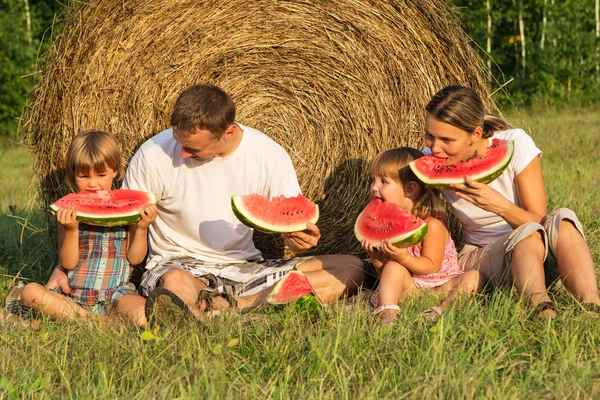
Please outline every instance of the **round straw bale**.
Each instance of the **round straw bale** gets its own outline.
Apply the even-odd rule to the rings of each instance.
[[[323,236],[314,253],[362,253],[352,231],[355,219],[369,199],[368,161],[381,150],[402,145],[421,148],[424,105],[437,90],[449,84],[466,84],[488,99],[481,63],[469,45],[469,39],[461,29],[454,11],[439,0],[316,0],[310,1],[244,0],[212,1],[139,0],[133,1],[103,0],[71,3],[64,26],[53,47],[39,85],[33,90],[21,126],[30,138],[41,198],[46,204],[67,193],[63,169],[66,150],[73,136],[81,130],[95,128],[113,132],[122,144],[127,161],[142,142],[169,126],[170,112],[180,91],[199,82],[215,83],[231,94],[238,108],[237,121],[265,132],[289,151],[305,195],[319,203],[322,215],[319,224]],[[266,256],[281,256],[281,245],[273,238],[258,237],[257,244]]]

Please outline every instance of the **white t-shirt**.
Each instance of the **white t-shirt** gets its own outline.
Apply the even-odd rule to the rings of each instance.
[[[235,263],[261,258],[261,252],[255,248],[252,238],[253,230],[242,224],[235,216],[231,208],[231,196],[257,193],[270,198],[280,195],[295,196],[301,192],[295,171],[288,155],[282,147],[260,131],[238,124],[244,133],[237,149],[227,157],[216,157],[207,162],[200,162],[191,158],[183,159],[181,155],[181,145],[174,139],[172,129],[168,129],[158,134],[143,144],[133,157],[126,172],[123,187],[156,193],[159,199],[157,220],[149,227],[150,260],[145,268],[152,269],[159,260],[188,256],[210,263]]]
[[[463,225],[463,240],[465,244],[470,244],[481,246],[493,241],[514,229],[502,218],[496,214],[484,210],[458,197],[454,191],[443,190],[442,195],[450,205],[455,215]],[[537,148],[531,137],[521,129],[512,129],[505,131],[497,132],[492,136],[495,138],[514,141],[514,153],[508,168],[498,177],[488,185],[496,190],[506,198],[518,206],[521,206],[516,187],[515,179],[530,163],[536,157],[541,154],[541,150]],[[427,155],[432,152],[427,147],[423,152]]]

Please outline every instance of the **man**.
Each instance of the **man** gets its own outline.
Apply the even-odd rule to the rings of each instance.
[[[275,260],[264,260],[252,241],[253,230],[242,224],[234,215],[230,205],[231,196],[257,193],[270,198],[280,195],[294,196],[301,192],[291,160],[283,148],[261,132],[235,122],[235,106],[230,96],[217,86],[198,83],[182,92],[176,102],[171,118],[171,127],[155,136],[142,145],[130,161],[124,182],[124,188],[153,192],[159,196],[157,220],[149,229],[150,255],[141,284],[141,293],[149,297],[146,305],[147,313],[152,313],[155,306],[180,309],[186,314],[201,315],[203,311],[235,306],[242,310],[261,305],[272,285],[293,269],[301,270],[322,301],[331,301],[346,293],[352,293],[365,278],[361,259],[346,255],[333,255]],[[300,254],[317,245],[320,235],[319,227],[309,223],[306,230],[284,235],[284,239],[294,254]]]

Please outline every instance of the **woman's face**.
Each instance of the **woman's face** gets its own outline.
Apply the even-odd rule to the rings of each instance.
[[[444,122],[438,120],[428,113],[425,120],[424,133],[424,139],[426,144],[431,150],[433,155],[447,159],[448,164],[468,159],[474,156],[477,149],[473,145],[478,142],[481,137],[481,130],[479,127],[474,133],[470,134],[466,131]]]

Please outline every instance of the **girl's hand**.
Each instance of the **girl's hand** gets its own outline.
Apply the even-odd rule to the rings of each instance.
[[[147,229],[156,219],[158,210],[156,204],[149,204],[143,208],[140,212],[141,220],[137,222],[137,227],[141,229]]]
[[[392,244],[387,240],[382,241],[382,247],[381,251],[385,254],[391,259],[399,263],[404,262],[408,258],[409,254],[407,248],[403,248],[397,247]]]
[[[73,208],[62,208],[55,212],[57,222],[65,227],[65,231],[72,231],[78,229],[77,215]]]
[[[361,245],[368,255],[372,262],[374,261],[379,262],[383,264],[389,260],[389,257],[380,251],[379,246],[377,246],[372,242],[367,239],[363,239]]]
[[[482,209],[496,214],[500,214],[501,210],[505,209],[511,205],[512,203],[497,191],[485,184],[477,182],[469,177],[465,177],[466,183],[464,184],[452,184],[451,186],[455,191],[458,197]]]
[[[300,254],[316,246],[321,236],[319,228],[314,223],[307,223],[307,229],[303,231],[284,234],[284,239],[290,250],[296,254]]]

